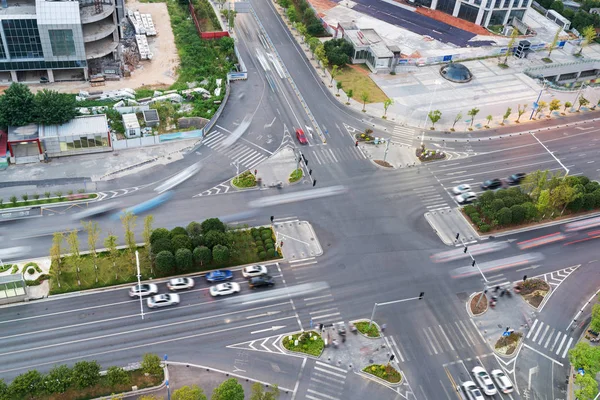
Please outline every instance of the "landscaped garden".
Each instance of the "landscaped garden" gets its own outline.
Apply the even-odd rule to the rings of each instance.
[[[290,351],[308,354],[316,357],[320,356],[324,348],[324,341],[318,333],[314,331],[308,331],[282,337],[282,343],[284,348]]]
[[[528,279],[524,282],[519,283],[518,287],[515,287],[516,291],[522,296],[524,300],[535,308],[538,308],[547,294],[550,292],[550,288],[549,284],[545,281],[541,279],[532,278]]]
[[[505,190],[491,191],[486,191],[476,200],[474,204],[465,206],[462,210],[479,232],[483,233],[541,223],[564,217],[570,217],[600,208],[600,184],[584,176],[570,176],[564,177],[559,174],[552,174],[548,171],[537,171],[528,175],[519,187],[513,187]]]
[[[97,198],[97,194],[94,193],[86,194],[84,189],[80,189],[77,193],[70,191],[65,194],[61,190],[54,193],[46,191],[43,196],[37,193],[31,195],[27,194],[22,194],[20,199],[12,195],[6,203],[4,198],[0,198],[0,209],[5,209],[19,207],[28,207],[40,205],[51,204],[73,201],[92,200]]]
[[[289,181],[291,183],[293,183],[299,181],[303,176],[303,170],[300,168],[295,170],[290,174]]]
[[[370,365],[364,368],[363,371],[373,375],[388,382],[393,383],[399,383],[402,378],[400,373],[393,367],[388,363],[387,365],[375,364]]]
[[[378,326],[374,323],[370,323],[370,321],[361,321],[357,322],[354,322],[354,326],[356,327],[358,331],[365,335],[369,337],[376,338],[380,337],[380,332]]]
[[[235,187],[242,188],[248,188],[256,186],[256,178],[254,174],[250,171],[246,171],[232,179],[232,183]]]
[[[139,248],[133,230],[137,222],[136,217],[127,213],[122,219],[125,246],[118,246],[119,240],[116,235],[110,234],[104,238],[102,247],[107,248],[105,252],[95,251],[101,233],[96,223],[90,222],[85,223],[88,239],[89,254],[82,254],[79,248],[79,238],[76,232],[71,232],[66,235],[55,232],[51,249],[50,293],[55,294],[109,286],[137,281],[136,272],[135,251],[139,252],[141,279],[159,278],[178,274],[202,271],[258,262],[277,258],[281,256],[275,248],[275,239],[271,228],[258,228],[231,230],[217,218],[208,219],[201,223],[191,222],[186,228],[176,227],[170,230],[163,228],[152,229],[152,215],[144,218],[143,241],[146,245]]]
[[[496,351],[502,354],[507,355],[512,355],[517,348],[523,336],[522,332],[513,332],[507,336],[501,336],[496,343],[495,346]]]

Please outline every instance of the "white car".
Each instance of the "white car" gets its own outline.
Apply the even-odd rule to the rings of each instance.
[[[266,266],[262,265],[257,265],[253,266],[250,266],[243,268],[242,273],[244,278],[250,278],[263,275],[267,275],[268,274],[268,270]]]
[[[240,292],[240,285],[235,282],[230,282],[226,283],[223,283],[210,287],[210,294],[214,297],[219,296],[228,295]]]
[[[492,380],[487,372],[482,366],[477,366],[472,369],[472,373],[480,387],[486,395],[491,396],[495,395],[498,392]]]
[[[149,308],[157,308],[161,307],[175,305],[180,303],[180,299],[178,294],[169,293],[167,294],[162,294],[151,297],[147,299],[147,304]]]
[[[187,277],[184,277],[180,278],[174,278],[170,280],[167,284],[168,289],[173,291],[177,290],[190,289],[194,287],[194,280],[191,278]]]
[[[139,297],[140,295],[143,297],[150,295],[154,295],[158,293],[158,288],[156,284],[153,284],[149,283],[151,284],[146,284],[136,285],[131,288],[129,292],[129,296],[132,297]]]
[[[462,204],[470,203],[476,200],[478,198],[477,197],[476,193],[472,192],[467,192],[461,194],[457,196],[455,196],[455,201],[456,199],[457,203]]]
[[[471,190],[471,189],[470,185],[466,184],[462,184],[453,188],[452,191],[455,195],[459,195],[466,192],[470,192]]]
[[[477,387],[474,382],[470,381],[467,381],[462,383],[462,388],[466,395],[469,400],[484,400],[484,398],[480,391]]]
[[[498,369],[491,371],[491,375],[501,392],[505,394],[512,393],[514,389],[512,384],[509,378],[504,374],[502,370]]]

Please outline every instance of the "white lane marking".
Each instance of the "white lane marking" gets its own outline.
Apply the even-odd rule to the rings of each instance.
[[[321,315],[315,315],[311,317],[317,319],[332,317],[330,316],[335,316],[340,315],[340,312],[335,312],[337,313],[333,313]]]
[[[564,349],[564,351],[562,355],[562,358],[565,358],[572,342],[573,342],[573,338],[571,337],[568,342]]]
[[[328,149],[331,154],[331,155],[336,163],[338,162],[337,158],[336,158],[334,153],[332,149],[330,148]]]
[[[423,329],[423,331],[425,334],[429,342],[431,347],[435,353],[436,354],[438,354],[437,350],[427,331],[426,329]]]
[[[549,335],[547,340],[544,346],[544,348],[547,348],[556,330],[554,329],[556,328],[553,328]]]
[[[339,400],[339,398],[331,396],[315,391],[311,389],[307,389],[307,392],[309,392],[323,397],[332,400]],[[306,395],[306,398],[317,400],[323,400],[310,396],[311,395]]]
[[[524,342],[523,346],[539,354],[553,362],[561,366],[563,366],[563,364],[556,360],[537,350],[525,343]]]
[[[289,266],[292,268],[301,267],[311,265],[319,263],[316,261],[311,261],[313,262],[308,262],[300,264],[295,264]]]
[[[305,301],[309,301],[313,300],[320,299],[328,297],[332,297],[332,294],[329,294],[325,295],[315,297],[307,298],[302,299]]]
[[[330,368],[346,374],[347,372],[347,371],[341,368],[333,366],[329,364],[324,363],[319,361],[316,361],[316,364]]]
[[[553,352],[556,345],[558,341],[562,335],[562,333],[561,332],[557,332],[557,334],[553,343],[550,349],[551,352]]]
[[[529,338],[537,324],[538,320],[539,319],[536,319],[530,329],[526,337],[527,338]]]
[[[546,327],[541,337],[540,336],[540,340],[536,343],[540,344],[544,341],[543,340],[547,333],[550,327],[548,326],[550,325],[546,325]]]
[[[302,262],[310,260],[314,260],[316,258],[314,257],[309,257],[311,258],[306,258],[297,260],[287,261],[291,264]],[[295,217],[290,217],[293,218],[297,218]]]
[[[400,351],[398,345],[397,345],[393,336],[390,336],[390,339],[398,354],[398,355],[402,362],[404,362],[404,359],[401,352]]]
[[[444,329],[440,326],[442,325],[438,325],[439,328],[446,340],[448,344],[453,351],[455,350],[454,346],[452,345],[448,337],[444,331]]]
[[[342,379],[346,379],[346,376],[338,373],[333,372],[330,370],[318,367],[314,367],[314,369],[331,375],[336,376]]]
[[[323,312],[329,312],[334,310],[338,310],[337,306],[332,308],[319,310],[317,311],[309,312],[309,315],[315,314]]]
[[[559,354],[562,347],[567,337],[566,333],[563,337],[563,338],[556,352],[554,353],[557,355]]]
[[[543,321],[542,323],[541,321],[540,324],[533,338],[532,339],[533,343],[534,342],[536,341],[538,336],[541,331],[541,330],[544,325]]]

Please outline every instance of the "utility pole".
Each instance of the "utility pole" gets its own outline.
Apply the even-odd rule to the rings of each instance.
[[[240,164],[239,159],[234,161],[230,164],[236,167],[236,177],[239,176],[239,166]]]
[[[386,160],[387,155],[389,148],[390,140],[388,139],[386,143],[386,147],[385,149],[383,161],[385,162]]]
[[[479,267],[476,261],[469,250],[468,251],[468,246],[466,246],[463,241],[464,251],[464,253],[467,253],[470,257],[472,261],[472,266],[477,268],[483,279],[483,289],[482,294],[479,298],[475,307],[477,308],[479,305],[481,300],[489,287],[489,282],[482,271]],[[456,237],[458,240],[459,234],[459,233],[458,232]]]
[[[141,276],[139,258],[139,254],[137,250],[136,251],[136,262],[137,272],[138,288],[142,289],[141,288]],[[144,314],[143,305],[142,294],[141,290],[138,290],[140,303],[140,308],[142,320],[144,320]]]
[[[387,302],[379,303],[374,303],[372,314],[370,319],[369,328],[373,325],[372,324],[375,314],[377,305],[378,306],[380,306],[393,304],[414,300],[420,300],[424,297],[424,292],[421,292],[419,296],[417,297],[410,298],[391,301]]]

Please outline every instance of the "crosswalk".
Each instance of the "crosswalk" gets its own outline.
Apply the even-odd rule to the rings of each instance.
[[[428,211],[434,211],[441,210],[450,209],[449,199],[446,195],[442,195],[435,186],[430,186],[426,187],[417,188],[413,189],[414,193],[420,198],[422,202],[425,206]]]
[[[536,319],[533,323],[526,337],[526,343],[552,358],[556,357],[560,359],[567,358],[568,350],[573,346],[574,338],[559,330],[554,328],[540,320]]]
[[[316,164],[320,165],[337,163],[348,162],[354,162],[358,160],[364,160],[367,158],[363,152],[358,147],[352,146],[351,147],[339,148],[324,147],[312,148],[303,153],[308,157],[312,158]]]
[[[213,149],[239,164],[246,169],[251,169],[268,157],[268,154],[258,148],[254,148],[242,143],[239,141],[229,147],[225,147],[221,144],[228,136],[217,130],[213,130],[203,138],[202,144]]]
[[[343,393],[348,371],[342,368],[320,361],[315,361],[310,372],[309,384],[304,397],[305,399],[314,400],[340,400],[344,398]]]
[[[403,126],[395,125],[393,130],[390,135],[390,139],[392,142],[412,146],[414,140],[418,135],[418,131],[413,128]]]

